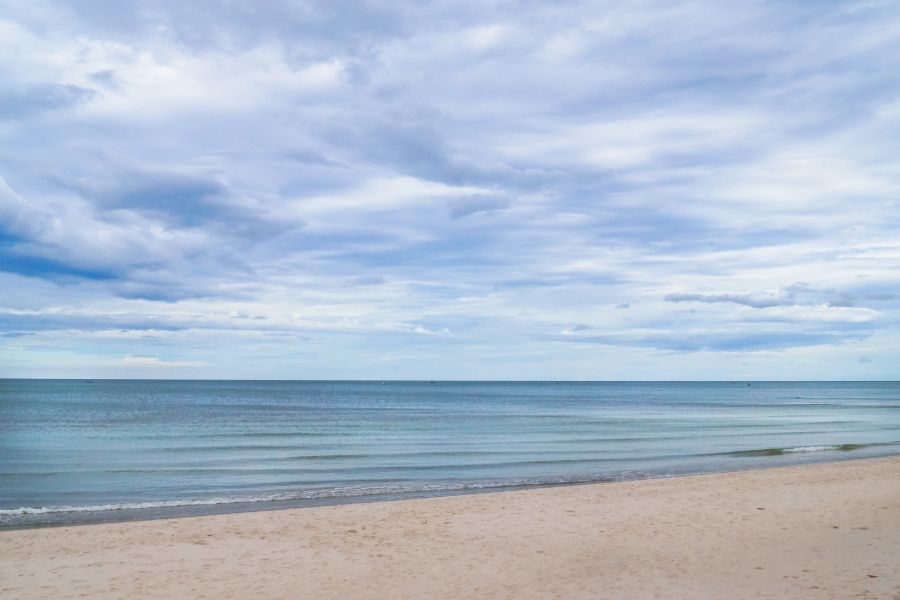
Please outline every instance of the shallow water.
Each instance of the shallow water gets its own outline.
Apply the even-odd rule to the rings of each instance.
[[[743,383],[365,382],[0,380],[0,526],[101,521],[452,493],[558,483],[614,480],[760,467],[900,453],[900,383]]]

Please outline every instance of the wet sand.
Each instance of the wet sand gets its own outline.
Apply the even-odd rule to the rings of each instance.
[[[607,484],[583,485],[475,495],[123,523],[0,532],[0,598],[242,598],[438,598],[683,599],[834,598],[900,599],[900,456],[763,470]]]

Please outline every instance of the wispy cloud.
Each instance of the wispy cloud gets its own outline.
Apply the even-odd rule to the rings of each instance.
[[[128,367],[174,368],[183,368],[202,367],[207,366],[208,363],[201,361],[163,360],[156,357],[148,356],[126,356],[121,359],[121,364]]]
[[[753,308],[769,308],[779,306],[790,306],[795,304],[795,299],[787,295],[764,297],[754,297],[744,294],[703,294],[678,293],[665,295],[664,299],[669,302],[690,302],[713,303],[732,303],[747,306]]]
[[[127,4],[53,1],[0,5],[0,376],[103,373],[110,366],[178,376],[190,362],[205,376],[288,377],[616,378],[733,376],[896,377],[900,356],[900,145],[893,133],[900,124],[900,6],[884,2],[783,3],[767,1],[728,6],[707,0],[602,4],[340,2],[270,2],[263,8],[240,2],[141,0]]]

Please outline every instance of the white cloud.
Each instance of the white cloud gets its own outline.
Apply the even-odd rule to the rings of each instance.
[[[148,369],[161,376],[205,363],[203,376],[642,377],[783,372],[785,358],[805,367],[796,376],[887,375],[900,323],[900,272],[897,117],[900,11],[893,3],[837,2],[827,6],[760,2],[737,6],[707,1],[557,5],[376,3],[347,10],[341,3],[275,1],[252,11],[239,3],[140,1],[126,8],[50,1],[6,6],[0,25],[0,298],[0,347],[7,374],[53,372],[57,360],[77,373],[93,364]],[[788,293],[799,281],[812,291]],[[679,293],[695,301],[666,302]]]
[[[126,356],[121,359],[122,366],[135,367],[166,368],[186,368],[203,367],[207,366],[207,362],[199,361],[163,360],[156,357],[148,356]]]

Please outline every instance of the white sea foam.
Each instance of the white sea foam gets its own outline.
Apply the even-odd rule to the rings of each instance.
[[[813,452],[830,451],[839,450],[841,447],[837,445],[822,445],[818,446],[802,446],[790,448],[786,448],[782,451],[785,453],[804,453]]]
[[[194,499],[169,500],[78,506],[22,507],[11,509],[0,509],[0,518],[7,517],[60,513],[76,513],[206,506],[225,504],[252,503],[323,499],[331,498],[449,492],[485,489],[586,482],[600,480],[600,478],[574,478],[559,477],[553,478],[507,480],[491,482],[450,483],[372,486],[351,486],[266,495],[235,497],[218,497]]]

